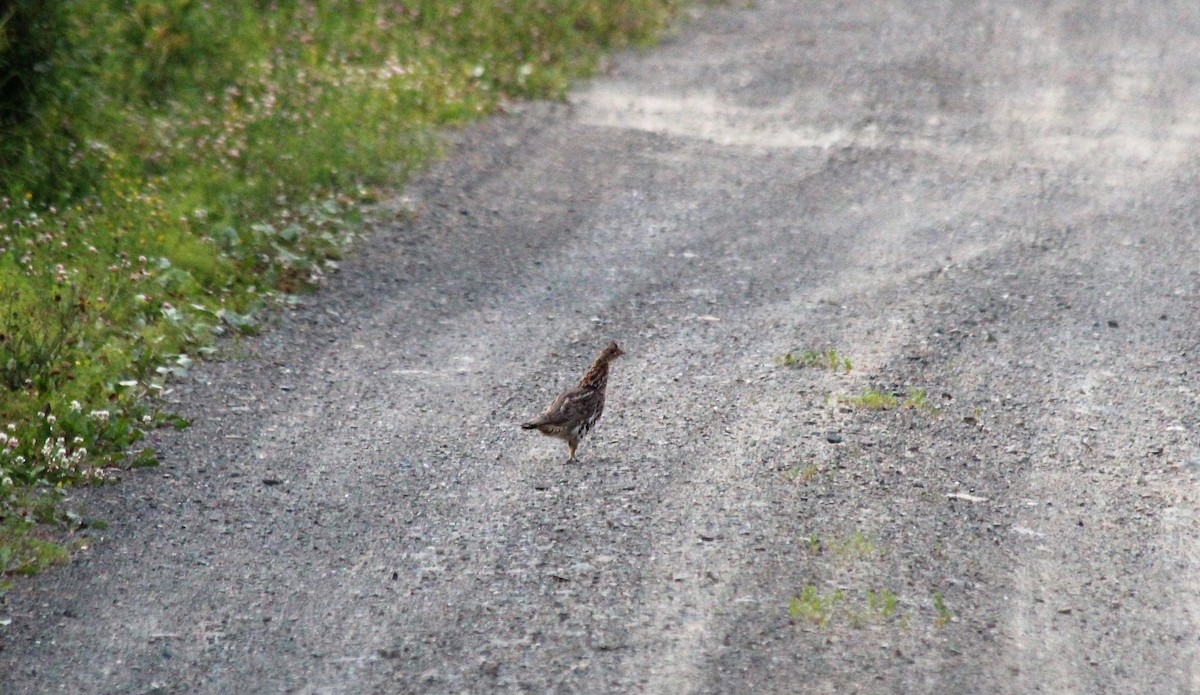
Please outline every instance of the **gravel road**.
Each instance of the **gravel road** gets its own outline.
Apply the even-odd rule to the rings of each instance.
[[[109,526],[70,566],[20,584],[3,601],[0,693],[1171,693],[1200,692],[1200,394],[1200,7],[1194,2],[759,2],[751,7],[706,8],[657,49],[618,56],[610,73],[572,92],[569,105],[533,104],[455,134],[446,159],[378,213],[377,230],[326,290],[285,315],[268,335],[229,347],[229,358],[200,366],[171,393],[192,429],[155,435],[164,463],[115,487],[78,492]],[[614,365],[605,415],[570,467],[562,444],[516,427],[574,381],[610,337],[629,353]],[[834,348],[851,370],[777,365],[783,354]],[[896,396],[893,408],[868,409],[867,391]]]

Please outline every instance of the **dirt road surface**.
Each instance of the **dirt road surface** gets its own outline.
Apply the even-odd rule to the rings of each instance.
[[[198,367],[171,395],[193,428],[156,436],[165,464],[106,489],[79,491],[108,527],[70,566],[21,584],[5,600],[0,693],[1200,693],[1200,395],[1200,7],[1193,2],[758,2],[751,7],[706,8],[657,49],[617,57],[612,72],[572,92],[569,105],[531,105],[458,134],[446,160],[406,190],[415,220],[381,213],[377,231],[334,282],[232,358]],[[564,446],[516,427],[574,379],[610,337],[629,353],[614,365],[606,414],[569,467]],[[781,356],[834,349],[852,368],[779,366]]]

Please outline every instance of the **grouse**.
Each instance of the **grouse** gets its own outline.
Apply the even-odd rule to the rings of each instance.
[[[564,440],[569,448],[570,456],[566,463],[576,462],[576,450],[581,440],[595,425],[603,411],[610,362],[624,353],[614,340],[601,351],[589,369],[575,387],[561,394],[536,418],[521,425],[522,429],[537,429],[541,434]]]

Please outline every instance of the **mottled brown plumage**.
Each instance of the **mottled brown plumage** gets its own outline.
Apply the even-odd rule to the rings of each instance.
[[[615,341],[604,348],[575,387],[559,395],[538,417],[521,425],[522,429],[537,429],[541,434],[565,440],[569,448],[570,456],[567,463],[575,461],[578,444],[595,425],[603,411],[610,362],[624,354]]]

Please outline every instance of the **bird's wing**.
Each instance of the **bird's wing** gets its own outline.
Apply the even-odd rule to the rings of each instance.
[[[553,425],[559,425],[578,420],[593,407],[600,392],[596,389],[578,386],[561,394],[536,418],[527,424],[534,426]]]

